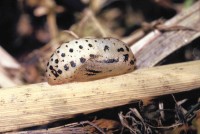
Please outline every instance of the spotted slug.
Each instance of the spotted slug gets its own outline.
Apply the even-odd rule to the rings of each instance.
[[[123,42],[117,39],[113,38],[79,38],[81,39],[76,39],[69,42],[65,42],[59,47],[56,50],[51,56],[47,64],[46,75],[49,84],[53,85],[58,84],[66,83],[76,81],[87,81],[94,80],[127,73],[133,71],[135,68],[135,58],[132,52],[128,46]]]

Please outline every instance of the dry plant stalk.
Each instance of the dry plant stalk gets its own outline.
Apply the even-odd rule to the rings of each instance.
[[[6,68],[18,70],[22,69],[21,65],[5,50],[0,46],[0,56],[1,54],[0,61],[0,87],[9,87],[16,86],[16,85],[21,83],[21,82],[19,79],[18,82],[15,81],[10,77],[5,69]]]
[[[1,55],[0,60],[0,66],[8,68],[16,69],[20,69],[21,67],[21,66],[8,52],[4,49],[2,49],[4,48],[0,46],[0,57]]]
[[[141,69],[128,74],[94,81],[84,82],[77,83],[77,82],[61,85],[51,86],[46,83],[35,84],[15,87],[13,88],[4,88],[4,90],[0,90],[0,132],[10,131],[32,126],[46,124],[61,119],[65,119],[74,117],[78,114],[83,113],[89,113],[103,109],[123,105],[139,99],[168,94],[186,91],[200,87],[200,61],[192,61],[194,62],[189,62],[145,69]]]
[[[16,84],[8,75],[4,69],[4,67],[3,69],[0,65],[0,89],[1,91],[1,87],[10,87],[17,86],[17,82]]]
[[[163,25],[163,29],[165,25],[166,27],[164,28],[174,28],[176,25],[178,29],[179,27],[180,29],[181,30],[170,31],[162,33],[160,31],[156,30],[150,33],[136,43],[131,46],[131,49],[135,55],[137,60],[137,63],[136,63],[139,68],[149,67],[153,67],[166,57],[175,51],[184,46],[188,44],[197,38],[200,37],[200,27],[199,22],[200,18],[199,15],[200,9],[200,5],[199,7],[200,2],[198,1],[197,3],[192,6],[188,9],[182,12],[168,21]],[[187,29],[182,29],[185,27]],[[191,30],[191,29],[195,29],[196,30]]]
[[[54,0],[43,0],[41,1],[40,1],[39,5],[40,5],[34,12],[35,16],[41,16],[45,14],[47,15],[47,22],[49,29],[50,34],[52,39],[53,39],[57,38],[59,30],[58,32],[58,30],[56,22],[56,16],[57,8],[58,8]],[[63,8],[62,10],[64,10]]]

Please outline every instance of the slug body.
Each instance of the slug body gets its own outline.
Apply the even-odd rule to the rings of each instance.
[[[111,38],[82,38],[80,39],[72,40],[72,41],[64,43],[59,47],[57,49],[52,55],[49,60],[47,64],[46,76],[49,84],[53,85],[58,84],[66,83],[74,81],[85,81],[94,80],[111,76],[114,76],[127,73],[133,71],[135,68],[135,60],[134,56],[132,52],[126,44],[121,41],[117,39]]]

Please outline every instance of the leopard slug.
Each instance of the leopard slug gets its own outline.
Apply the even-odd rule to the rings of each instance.
[[[87,81],[99,79],[123,74],[133,71],[136,67],[135,62],[135,58],[132,52],[128,46],[123,42],[117,39],[109,37],[111,38],[82,38],[63,43],[60,47],[57,48],[50,58],[47,64],[46,75],[49,84],[53,85],[71,82],[76,81],[78,82],[83,81]]]

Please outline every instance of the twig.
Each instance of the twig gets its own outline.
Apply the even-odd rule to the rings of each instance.
[[[56,20],[56,5],[54,0],[43,0],[45,4],[45,6],[46,6],[48,10],[47,15],[47,21],[49,28],[50,34],[52,39],[55,39],[58,35],[58,30]]]
[[[14,69],[21,69],[21,65],[15,60],[17,59],[15,59],[4,49],[2,49],[4,48],[0,46],[0,65],[3,67]]]
[[[72,31],[68,30],[64,30],[61,32],[64,32],[71,35],[75,38],[78,39],[79,37],[77,34]]]
[[[103,29],[99,22],[99,20],[98,22],[94,15],[92,11],[88,9],[87,8],[84,12],[88,17],[89,15],[95,24],[97,28],[98,27],[99,30],[102,35],[102,37],[106,37],[107,35],[105,31]]]
[[[9,77],[8,76],[8,75],[4,69],[0,66],[0,77],[1,75],[0,80],[0,90],[2,86],[3,87],[5,88],[6,87],[13,87],[18,85]]]
[[[82,124],[88,124],[92,126],[97,129],[97,130],[103,134],[106,134],[103,130],[93,123],[89,121],[83,121],[79,123]]]
[[[173,94],[172,95],[172,96],[174,100],[175,104],[175,108],[176,114],[180,122],[184,123],[185,125],[187,122],[187,121],[185,117],[181,108],[181,105],[178,105],[176,100]]]
[[[184,124],[182,123],[178,123],[173,125],[167,126],[158,127],[150,125],[150,124],[147,123],[145,124],[152,128],[163,129],[168,129],[173,128],[179,126]]]
[[[169,28],[171,26],[178,26],[187,29],[183,30],[166,32],[163,33],[158,30],[153,30],[155,31],[151,32],[146,36],[131,46],[131,49],[135,55],[136,59],[137,59],[137,63],[136,63],[138,68],[151,67],[152,67],[158,64],[166,57],[175,51],[191,42],[195,39],[199,37],[200,37],[200,32],[195,32],[200,30],[199,19],[199,9],[200,9],[199,5],[199,1],[198,1],[190,8],[182,12],[170,20],[165,22],[165,26]],[[193,29],[191,30],[188,28]],[[192,30],[194,29],[197,31]]]

